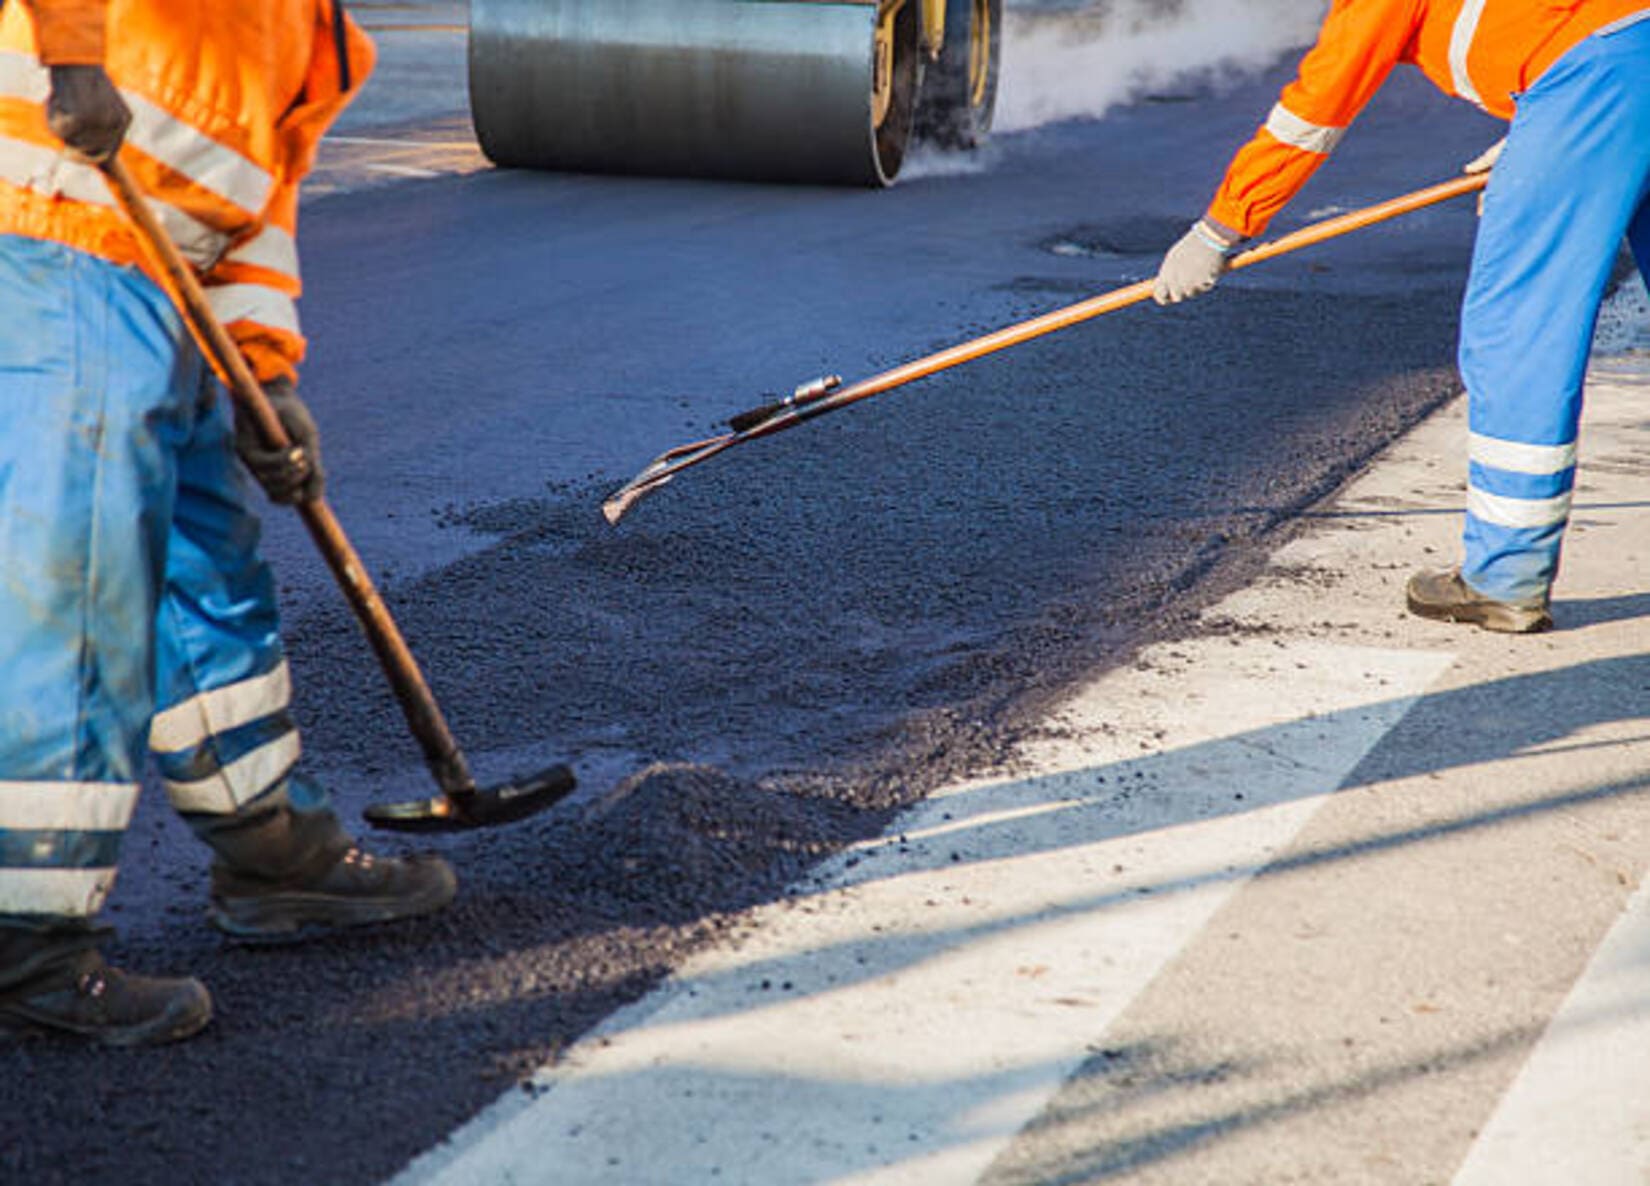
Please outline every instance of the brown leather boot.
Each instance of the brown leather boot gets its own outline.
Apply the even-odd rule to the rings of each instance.
[[[1510,633],[1532,633],[1547,630],[1553,625],[1546,597],[1509,602],[1494,600],[1479,593],[1466,584],[1458,570],[1430,570],[1416,573],[1409,580],[1406,591],[1408,609],[1418,616],[1438,620],[1476,624],[1487,630]]]
[[[111,1047],[157,1045],[187,1038],[205,1027],[213,1014],[210,997],[204,986],[194,978],[155,978],[131,974],[110,966],[96,950],[79,952],[71,961],[21,987],[0,994],[0,1031],[67,1034]]]

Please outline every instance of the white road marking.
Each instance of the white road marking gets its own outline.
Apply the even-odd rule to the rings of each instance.
[[[383,173],[414,178],[432,178],[443,176],[438,171],[417,167],[396,164],[371,162],[364,165],[366,169]]]
[[[1241,885],[1265,865],[1452,660],[1448,654],[1210,637],[1149,650],[1141,665],[1103,676],[1056,719],[1066,738],[1039,748],[1025,777],[960,785],[912,808],[891,835],[828,862],[809,892],[757,912],[752,936],[737,948],[704,953],[641,1003],[616,1014],[553,1065],[408,1168],[400,1183],[724,1183],[943,1186],[972,1182],[1086,1058],[1109,1024]]]
[[[1650,1181],[1650,1000],[1650,883],[1642,884],[1571,991],[1454,1178],[1452,1186],[1511,1186],[1523,1183],[1571,1183],[1588,1186],[1641,1186]]]
[[[391,148],[400,150],[417,149],[430,149],[476,151],[478,145],[472,141],[426,141],[408,138],[382,138],[329,134],[324,139],[324,143],[341,145]]]

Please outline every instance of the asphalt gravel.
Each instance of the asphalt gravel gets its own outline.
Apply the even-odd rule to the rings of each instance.
[[[751,402],[750,375],[869,369],[1147,273],[1282,80],[1279,74],[1005,141],[985,174],[927,179],[885,194],[492,174],[327,198],[304,216],[314,387],[335,473],[333,489],[464,744],[485,771],[572,759],[587,786],[566,808],[515,827],[439,842],[462,872],[461,898],[442,918],[288,948],[235,948],[200,927],[203,857],[151,792],[134,826],[112,918],[125,936],[111,954],[139,969],[199,974],[220,1010],[205,1036],[166,1051],[112,1054],[43,1041],[0,1049],[0,1179],[33,1183],[366,1181],[388,1176],[706,942],[736,939],[742,908],[775,896],[819,855],[866,834],[945,777],[1002,764],[1052,700],[1145,641],[1183,630],[1196,608],[1249,576],[1294,521],[1391,439],[1455,392],[1452,336],[1472,226],[1470,208],[1418,216],[1403,229],[1253,274],[1184,309],[1125,312],[882,398],[702,467],[609,528],[597,513],[601,497],[652,454]],[[281,574],[308,762],[330,781],[346,814],[424,778],[369,652],[292,524],[273,521],[268,545]],[[1301,209],[1371,200],[1442,177],[1485,141],[1485,123],[1404,82],[1385,96]],[[1430,120],[1426,159],[1409,159],[1416,118]]]

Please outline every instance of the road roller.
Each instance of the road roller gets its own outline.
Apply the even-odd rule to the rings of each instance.
[[[989,130],[996,94],[1002,31],[1002,0],[470,0],[469,91],[474,126],[484,154],[498,166],[586,172],[705,176],[810,183],[885,186],[893,182],[914,138],[956,150],[975,147]]]

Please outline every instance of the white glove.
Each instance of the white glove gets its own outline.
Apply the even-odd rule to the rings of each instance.
[[[1199,220],[1167,253],[1161,265],[1154,284],[1153,298],[1160,306],[1176,303],[1206,292],[1213,288],[1227,267],[1228,254],[1237,241],[1213,226],[1206,220]]]
[[[1463,174],[1472,175],[1490,172],[1497,163],[1506,143],[1506,138],[1504,137],[1489,148],[1462,167]],[[1485,191],[1480,191],[1477,197],[1477,213],[1481,218],[1484,212]]]
[[[1495,166],[1504,148],[1506,141],[1505,136],[1489,148],[1462,167],[1462,173],[1471,175],[1488,172]]]

